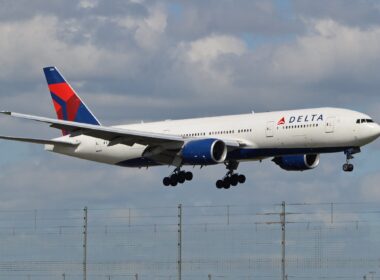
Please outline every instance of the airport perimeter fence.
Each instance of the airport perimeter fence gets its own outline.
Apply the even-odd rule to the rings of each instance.
[[[206,279],[376,279],[380,278],[380,203],[280,203],[276,205],[175,205],[168,207],[102,209],[0,210],[0,279],[31,280],[42,279],[87,280],[107,280],[136,279],[140,280],[177,279],[189,280]]]

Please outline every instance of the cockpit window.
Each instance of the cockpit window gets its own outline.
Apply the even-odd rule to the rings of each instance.
[[[371,119],[357,119],[356,122],[357,124],[362,123],[373,123],[375,122]]]

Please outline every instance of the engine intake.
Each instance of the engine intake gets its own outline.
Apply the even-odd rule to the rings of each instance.
[[[306,155],[293,155],[289,156],[275,157],[272,161],[276,163],[278,165],[283,169],[289,171],[302,171],[312,169],[318,166],[320,159],[320,158],[319,154],[308,154]]]
[[[181,152],[184,163],[194,165],[208,165],[215,164],[223,162],[226,158],[227,154],[227,149],[226,145],[222,140],[214,139],[203,139],[199,140],[195,140],[187,142],[183,147]]]

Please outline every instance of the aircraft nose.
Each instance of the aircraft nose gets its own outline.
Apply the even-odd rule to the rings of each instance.
[[[377,125],[374,127],[374,133],[376,138],[380,136],[380,125],[379,124],[375,124]]]

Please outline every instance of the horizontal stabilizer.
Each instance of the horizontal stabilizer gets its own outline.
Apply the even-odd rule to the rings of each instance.
[[[48,144],[52,145],[71,146],[76,146],[80,143],[76,144],[67,142],[56,140],[37,139],[33,138],[25,138],[6,136],[1,136],[0,134],[0,139],[9,140],[15,141],[32,143],[37,144]]]

